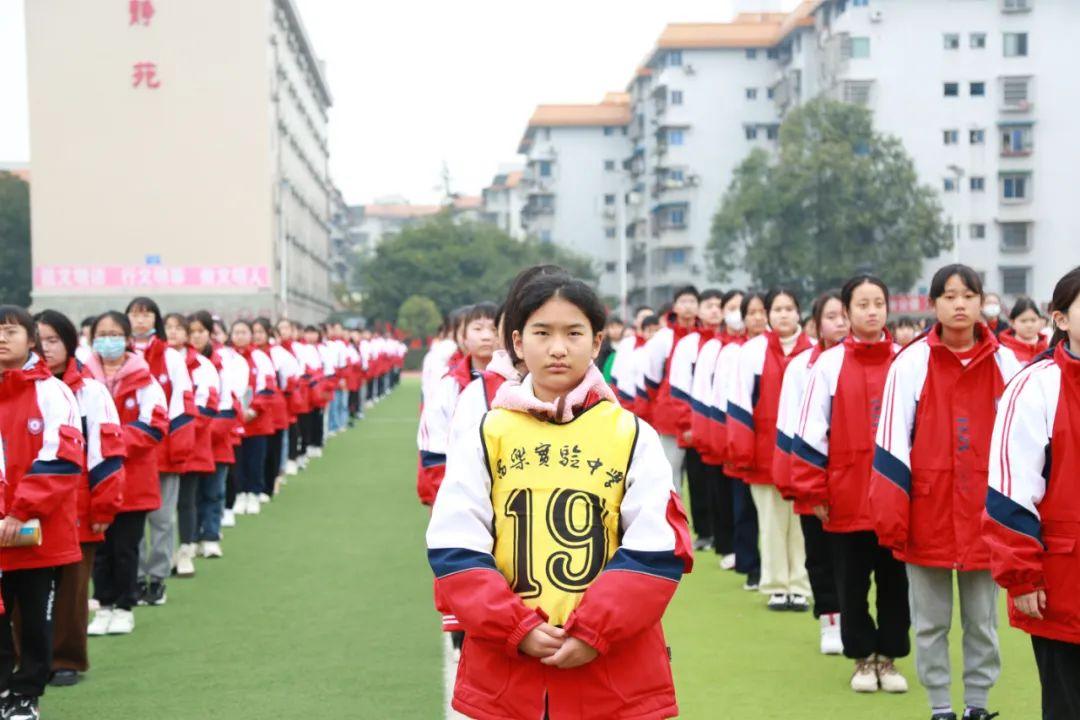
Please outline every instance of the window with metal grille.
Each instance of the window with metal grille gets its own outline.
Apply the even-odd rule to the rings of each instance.
[[[1028,294],[1028,280],[1030,272],[1030,268],[1024,267],[1000,267],[1002,283],[1001,285],[1003,293],[1007,295],[1019,296]]]
[[[1001,238],[1001,249],[1005,251],[1027,251],[1030,247],[1030,241],[1029,224],[1025,222],[1008,222],[1000,224]]]
[[[871,97],[872,81],[845,81],[843,88],[843,101],[858,105],[865,105],[869,104]]]

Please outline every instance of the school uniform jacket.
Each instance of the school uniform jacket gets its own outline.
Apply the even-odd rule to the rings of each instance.
[[[725,475],[736,477],[728,460],[727,417],[728,400],[733,394],[733,390],[737,380],[738,360],[742,347],[746,340],[745,336],[727,336],[718,354],[713,374],[708,443],[710,456],[723,464]]]
[[[728,461],[736,470],[736,475],[751,484],[772,484],[772,464],[775,447],[780,395],[784,373],[789,362],[811,346],[810,340],[800,331],[790,355],[785,355],[776,331],[770,330],[744,344],[739,354],[737,371],[728,401],[727,418]]]
[[[194,402],[192,384],[186,361],[186,353],[171,347],[157,337],[152,337],[144,349],[138,351],[146,362],[152,375],[165,393],[169,420],[168,433],[158,446],[158,472],[163,473],[182,473],[187,471],[187,461],[194,445],[196,432],[194,423],[197,412]]]
[[[197,413],[196,424],[196,437],[187,466],[188,472],[206,474],[215,472],[214,436],[214,426],[221,400],[221,380],[220,375],[212,360],[192,348],[187,348],[186,362],[192,380],[194,391],[193,398]]]
[[[91,526],[95,524],[110,525],[122,507],[126,450],[119,416],[112,398],[104,385],[91,377],[89,372],[74,358],[70,358],[68,364],[60,378],[74,395],[79,411],[86,452],[84,471],[78,486],[77,511],[79,543],[102,542],[104,534],[92,533]]]
[[[626,409],[633,410],[636,396],[636,375],[633,358],[634,349],[645,344],[644,338],[639,334],[621,339],[616,345],[611,372],[612,378],[612,386],[616,393],[620,404]]]
[[[1008,386],[999,405],[991,442],[987,501],[982,520],[983,536],[990,548],[991,570],[996,581],[1009,592],[1011,624],[1029,634],[1080,645],[1080,444],[1080,360],[1061,344],[1022,371]],[[1047,602],[1041,621],[1016,611],[1011,599],[1044,588]]]
[[[473,371],[471,356],[464,356],[437,385],[434,396],[423,408],[418,429],[417,444],[419,450],[417,480],[417,493],[421,503],[429,506],[433,503],[441,485],[445,472],[451,420],[461,393],[480,374]]]
[[[262,348],[270,357],[276,373],[275,377],[278,389],[275,398],[275,410],[277,421],[277,429],[282,430],[296,422],[298,406],[293,398],[300,381],[300,366],[295,356],[279,343]]]
[[[591,393],[571,422],[559,424],[501,406],[486,414],[478,430],[451,459],[444,485],[435,501],[427,536],[429,562],[437,579],[437,590],[466,634],[454,692],[453,708],[478,720],[533,720],[544,717],[545,703],[552,718],[668,718],[678,714],[669,661],[660,620],[682,574],[692,567],[689,533],[681,504],[671,488],[672,474],[656,432],[630,412]],[[600,652],[596,660],[571,670],[550,669],[517,649],[524,636],[546,619]],[[518,391],[531,394],[531,379],[526,377]],[[571,523],[571,512],[582,524]]]
[[[869,486],[874,453],[874,441],[880,418],[886,377],[893,358],[900,349],[887,333],[880,342],[863,343],[850,336],[841,344],[826,351],[813,363],[804,399],[797,415],[797,428],[792,443],[792,491],[800,505],[810,508],[820,505],[829,506],[829,520],[823,525],[828,532],[843,533],[874,530],[874,523],[870,511]]]
[[[870,508],[879,542],[892,550],[899,560],[921,566],[973,570],[989,570],[989,548],[981,536],[980,521],[986,499],[991,434],[997,402],[1007,382],[1020,368],[1012,351],[1002,347],[986,325],[976,325],[976,345],[967,366],[940,340],[940,325],[936,325],[924,336],[913,342],[897,355],[888,373],[877,434],[870,489]]]
[[[3,486],[3,505],[5,513],[24,523],[35,518],[41,522],[42,544],[36,547],[4,548],[0,555],[0,570],[7,571],[61,566],[81,560],[77,524],[77,509],[79,486],[83,480],[86,451],[77,401],[67,385],[51,375],[45,363],[33,352],[23,368],[0,371],[0,434],[5,439],[6,482]]]
[[[253,419],[244,421],[244,437],[272,436],[277,428],[281,413],[276,409],[277,401],[277,391],[276,372],[270,357],[260,349],[250,345],[236,351],[245,360],[248,367],[248,391],[250,395],[250,401],[247,407],[256,413]]]
[[[218,374],[220,385],[220,392],[217,409],[211,424],[211,440],[214,462],[228,465],[235,463],[235,448],[242,439],[242,423],[237,411],[247,387],[248,376],[246,362],[230,348],[221,346],[213,348],[210,360]]]
[[[1040,333],[1037,337],[1036,343],[1032,345],[1024,342],[1017,337],[1014,329],[1010,328],[1001,332],[997,337],[1000,344],[1012,350],[1020,363],[1027,364],[1048,349],[1048,338]]]
[[[645,383],[647,392],[649,420],[660,434],[675,437],[682,447],[682,435],[690,426],[690,391],[693,374],[693,367],[700,345],[700,327],[680,327],[673,312],[668,318],[668,327],[658,331],[646,345]]]
[[[812,514],[812,508],[799,502],[792,481],[792,447],[812,366],[822,354],[822,345],[818,342],[812,347],[803,351],[791,359],[785,371],[779,400],[776,439],[776,445],[773,456],[772,477],[775,485],[783,498],[795,502],[795,510],[797,514]]]
[[[715,452],[711,441],[713,434],[712,424],[716,422],[716,413],[713,403],[713,387],[718,357],[723,345],[722,337],[718,335],[709,339],[702,345],[693,369],[693,377],[690,396],[691,413],[690,428],[693,446],[700,455],[703,462],[715,466],[723,465],[722,455]]]

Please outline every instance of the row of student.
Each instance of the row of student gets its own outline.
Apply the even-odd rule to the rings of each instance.
[[[339,333],[332,325],[326,343],[319,328],[306,327],[307,342],[292,340],[297,328],[291,322],[235,321],[227,338],[224,326],[205,312],[163,316],[150,298],[135,298],[124,313],[109,311],[85,322],[83,339],[65,315],[48,309],[34,317],[18,306],[0,307],[0,426],[5,474],[0,526],[0,588],[7,611],[0,619],[0,689],[4,718],[37,718],[46,683],[71,686],[88,667],[87,635],[127,634],[133,631],[135,604],[163,605],[168,575],[192,576],[197,546],[206,557],[221,557],[221,525],[228,525],[230,507],[239,512],[258,511],[260,494],[270,498],[275,481],[321,451],[322,413],[336,395],[360,390],[366,378],[374,399],[396,382],[400,352],[369,353],[369,366],[330,363],[326,349]],[[7,547],[34,520],[40,524],[40,546]],[[90,576],[98,611],[88,624]],[[281,444],[276,457],[265,450],[275,434]],[[285,437],[294,434],[299,444],[287,443]]]
[[[994,298],[984,298],[977,274],[963,266],[948,266],[936,275],[930,293],[937,321],[893,364],[898,347],[885,329],[889,291],[880,281],[868,276],[853,278],[839,295],[824,294],[815,304],[812,320],[820,341],[812,346],[799,327],[795,293],[777,289],[766,295],[679,290],[663,329],[649,341],[637,336],[630,347],[640,366],[634,400],[621,393],[620,398],[642,416],[653,418],[673,467],[681,475],[684,456],[692,504],[711,510],[693,513],[700,543],[710,532],[718,553],[733,546],[735,558],[723,557],[722,564],[748,574],[747,589],[760,585],[771,609],[807,609],[811,594],[821,623],[822,652],[846,654],[857,662],[851,685],[856,691],[906,691],[907,685],[892,661],[908,653],[909,617],[913,611],[918,642],[917,667],[936,718],[951,718],[947,638],[952,602],[952,570],[958,570],[965,629],[965,717],[990,717],[986,699],[999,671],[995,617],[995,586],[989,575],[989,553],[979,521],[985,504],[991,426],[1002,389],[1022,364],[1046,349],[1045,320],[1034,303],[1022,298],[1011,313],[1012,329],[998,321]],[[866,601],[872,575],[877,585],[877,625],[871,620]],[[625,366],[614,360],[617,387],[628,386],[617,370]],[[980,321],[980,306],[999,334]],[[916,604],[908,609],[908,578]],[[1072,301],[1055,300],[1064,314]],[[708,492],[719,491],[719,503]]]

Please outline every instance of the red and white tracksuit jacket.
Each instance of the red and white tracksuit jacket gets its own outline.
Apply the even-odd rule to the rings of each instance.
[[[711,391],[710,416],[708,424],[708,439],[709,453],[712,458],[719,460],[724,467],[725,474],[734,477],[733,469],[728,461],[727,415],[728,399],[732,396],[738,373],[738,360],[743,345],[746,341],[745,335],[736,336],[724,335],[723,345],[718,353],[714,370]]]
[[[1032,345],[1024,342],[1017,337],[1014,329],[1010,328],[1001,332],[997,337],[1000,344],[1012,350],[1020,363],[1025,364],[1029,363],[1036,357],[1048,349],[1048,338],[1040,333],[1037,337],[1036,343]]]
[[[751,484],[773,484],[772,476],[780,396],[784,373],[789,362],[811,346],[810,340],[800,331],[790,354],[785,355],[777,332],[770,330],[744,344],[739,353],[737,374],[728,401],[727,418],[728,462],[733,468],[734,475]]]
[[[595,660],[581,667],[565,670],[550,669],[519,651],[520,640],[548,617],[542,607],[530,609],[497,568],[495,558],[493,487],[480,429],[467,438],[452,456],[443,485],[435,502],[427,534],[428,558],[436,578],[436,591],[467,635],[458,671],[453,702],[455,709],[479,720],[535,720],[548,711],[553,719],[630,718],[652,720],[678,715],[666,646],[660,621],[683,573],[692,567],[692,550],[685,514],[671,487],[672,472],[655,429],[635,418],[638,430],[625,478],[625,491],[618,509],[621,540],[614,554],[587,588],[563,625],[567,633],[600,651]],[[514,392],[532,394],[528,377]],[[593,393],[578,417],[599,401]]]
[[[235,448],[240,444],[244,433],[241,413],[242,399],[248,391],[249,373],[247,362],[231,347],[222,345],[215,348],[211,359],[218,371],[221,382],[221,393],[217,412],[212,428],[215,463],[235,464]]]
[[[275,344],[263,349],[268,353],[275,368],[279,399],[278,403],[279,429],[285,429],[297,421],[300,397],[298,389],[300,385],[301,369],[298,359],[290,350],[280,344]]]
[[[837,533],[872,531],[874,527],[869,501],[869,485],[874,452],[874,441],[880,417],[886,377],[893,358],[900,349],[887,333],[879,343],[863,343],[850,336],[841,344],[822,353],[810,371],[806,393],[798,414],[791,452],[791,483],[798,506],[809,508],[822,504],[829,508],[829,520],[823,524],[827,531]]]
[[[95,524],[111,524],[122,507],[124,484],[124,463],[126,452],[119,416],[112,398],[104,385],[91,377],[89,372],[74,358],[70,358],[61,379],[74,394],[80,412],[86,451],[85,471],[78,488],[77,510],[79,543],[101,542],[105,535],[92,533],[91,527]]]
[[[799,423],[802,406],[812,366],[822,354],[823,348],[819,342],[812,347],[803,351],[791,359],[784,374],[779,401],[776,440],[776,445],[773,456],[772,473],[773,482],[784,499],[793,501],[796,514],[812,514],[812,508],[804,505],[798,501],[792,481],[792,443]]]
[[[441,485],[445,472],[451,422],[460,396],[465,389],[479,374],[473,371],[471,356],[464,356],[435,387],[434,396],[425,403],[421,416],[417,435],[418,457],[417,493],[421,503],[429,506],[433,503]]]
[[[989,548],[981,536],[980,522],[986,499],[991,436],[997,403],[1007,383],[1020,368],[1013,352],[1001,346],[987,326],[976,326],[976,346],[962,359],[940,342],[940,324],[902,350],[894,359],[887,378],[876,439],[870,490],[870,509],[880,544],[893,550],[898,560],[916,565],[969,571],[989,569]]]
[[[249,345],[236,351],[246,362],[248,369],[248,386],[251,397],[248,408],[257,413],[253,419],[244,422],[243,428],[245,437],[269,436],[275,433],[281,418],[281,412],[278,407],[276,371],[269,356],[258,348]]]
[[[187,366],[185,353],[170,347],[160,339],[152,337],[142,349],[137,351],[147,363],[150,373],[156,380],[165,394],[168,411],[169,425],[167,434],[158,447],[158,472],[163,473],[186,473],[186,463],[195,442],[195,418],[197,411],[194,404],[191,379]]]
[[[991,442],[987,500],[982,522],[983,537],[990,549],[991,570],[996,581],[1007,590],[1010,597],[1010,623],[1029,634],[1080,645],[1080,458],[1080,360],[1060,344],[1050,353],[1023,370],[1008,386],[999,405]],[[1017,612],[1011,598],[1044,589],[1047,602],[1042,621]]]
[[[187,350],[187,364],[193,385],[193,399],[197,414],[195,425],[195,441],[187,465],[187,472],[205,474],[213,473],[216,468],[214,445],[214,427],[222,397],[220,375],[213,361],[189,346]]]
[[[79,486],[83,480],[86,451],[78,405],[70,389],[60,380],[52,376],[44,362],[32,352],[23,368],[0,371],[0,434],[5,440],[6,482],[3,487],[3,512],[22,522],[37,518],[41,523],[42,545],[4,549],[0,554],[0,570],[9,571],[61,566],[81,560],[77,523]]]
[[[691,416],[690,425],[693,446],[706,464],[716,466],[723,465],[723,454],[717,453],[712,441],[714,431],[712,426],[717,420],[717,414],[713,402],[713,389],[718,358],[723,346],[723,336],[715,335],[707,340],[701,347],[693,367],[693,377],[690,395]]]
[[[633,410],[637,393],[636,389],[637,373],[634,362],[634,349],[645,345],[645,338],[639,335],[634,335],[622,339],[615,347],[615,357],[613,361],[611,370],[612,384],[621,405],[626,409]]]
[[[675,437],[681,447],[685,446],[683,435],[690,427],[690,393],[693,376],[693,367],[701,344],[702,328],[679,326],[673,312],[668,319],[669,326],[660,330],[646,345],[645,383],[647,391],[648,405],[645,416],[660,434]]]

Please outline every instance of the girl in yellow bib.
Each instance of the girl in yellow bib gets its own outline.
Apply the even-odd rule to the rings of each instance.
[[[540,276],[523,288],[507,320],[513,331],[514,349],[529,371],[522,381],[503,383],[476,433],[462,438],[449,454],[445,478],[435,503],[427,535],[428,553],[439,593],[466,633],[453,700],[454,709],[477,720],[662,719],[678,715],[669,657],[660,621],[682,575],[692,567],[691,544],[684,511],[672,485],[671,470],[655,430],[619,405],[593,361],[599,351],[606,313],[595,293],[581,281],[559,274]]]

